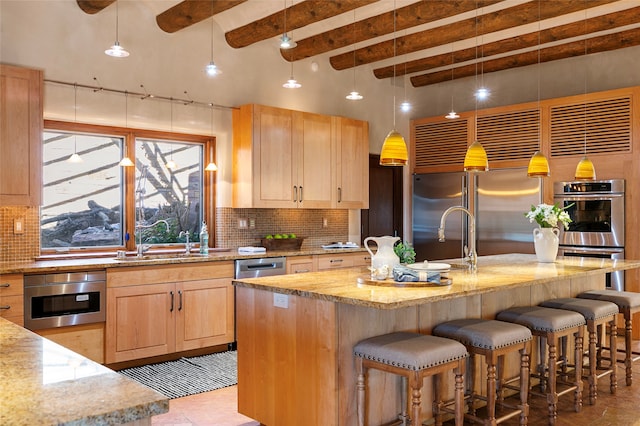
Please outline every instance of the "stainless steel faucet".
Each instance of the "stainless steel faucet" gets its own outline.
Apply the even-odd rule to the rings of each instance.
[[[179,237],[181,237],[185,236],[186,237],[185,248],[185,254],[189,255],[193,244],[193,243],[190,242],[190,235],[189,231],[182,231],[179,233]]]
[[[445,222],[448,215],[454,211],[461,211],[467,214],[470,218],[469,233],[469,238],[470,240],[468,253],[465,253],[466,255],[465,261],[470,264],[470,270],[477,271],[477,259],[475,235],[475,217],[470,211],[462,206],[453,206],[444,211],[441,218],[440,225],[438,232],[438,238],[439,242],[445,242]]]
[[[150,225],[146,225],[136,224],[136,230],[138,235],[137,254],[137,258],[141,258],[145,252],[149,250],[150,245],[146,245],[142,244],[142,230],[144,229],[151,228],[155,226],[160,223],[164,223],[166,227],[167,232],[170,232],[170,226],[167,220],[159,220]]]

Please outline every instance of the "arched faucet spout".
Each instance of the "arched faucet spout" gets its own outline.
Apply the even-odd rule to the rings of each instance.
[[[475,235],[475,217],[469,210],[462,206],[452,206],[443,212],[440,222],[440,226],[438,230],[438,238],[439,242],[445,242],[445,222],[448,215],[454,211],[460,211],[465,213],[470,217],[469,234],[469,252],[464,260],[470,265],[471,270],[476,271],[477,269],[477,259]]]

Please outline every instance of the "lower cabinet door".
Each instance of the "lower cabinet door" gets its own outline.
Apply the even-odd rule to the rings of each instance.
[[[181,351],[229,343],[234,341],[234,300],[233,289],[230,278],[200,280],[177,283],[176,350]]]
[[[175,351],[175,316],[177,312],[179,299],[174,284],[155,284],[113,288],[107,289],[107,307],[105,360],[106,364],[166,354]]]

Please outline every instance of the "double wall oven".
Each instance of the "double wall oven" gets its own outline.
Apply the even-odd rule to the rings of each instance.
[[[554,182],[554,202],[565,209],[572,221],[568,228],[560,231],[560,240],[559,255],[570,256],[615,259],[624,259],[625,231],[625,182],[622,178],[613,180],[558,182]],[[624,271],[618,271],[607,275],[607,287],[616,290],[624,290]]]

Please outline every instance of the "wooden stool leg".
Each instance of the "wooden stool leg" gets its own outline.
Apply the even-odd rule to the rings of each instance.
[[[420,373],[415,371],[410,374],[409,378],[409,382],[411,390],[412,398],[412,415],[411,424],[414,426],[421,426],[421,422],[420,418],[421,414],[421,390],[423,383],[422,377]]]
[[[434,398],[433,409],[432,409],[435,422],[435,426],[442,426],[442,407],[443,403],[442,390],[443,374],[437,374],[432,377],[433,383],[433,388]]]
[[[597,331],[597,327],[592,322],[588,324],[589,342],[589,376],[588,380],[589,384],[589,404],[594,405],[597,398]]]
[[[583,341],[584,327],[579,327],[578,331],[575,335],[575,381],[576,389],[574,393],[574,408],[576,412],[580,412],[582,407],[582,392],[583,388],[582,375],[582,369],[583,345]]]
[[[455,426],[463,426],[464,420],[464,384],[465,364],[466,360],[459,360],[457,369],[455,369]]]
[[[505,356],[503,355],[498,357],[497,364],[497,384],[496,382],[497,390],[497,400],[500,405],[504,402],[504,374]]]
[[[557,363],[557,358],[556,339],[550,337],[548,340],[548,376],[546,381],[547,383],[547,398],[549,422],[550,425],[555,425],[557,414],[557,403],[558,399],[556,385]]]
[[[486,357],[487,367],[487,384],[486,388],[487,392],[487,413],[488,417],[485,423],[487,425],[496,425],[496,414],[495,416],[496,408],[496,369],[495,360],[488,356]]]
[[[521,356],[520,377],[521,382],[520,385],[520,400],[521,404],[520,425],[524,426],[528,424],[528,415],[529,409],[528,400],[530,365],[529,352],[526,347],[530,344],[526,344],[524,348],[520,352]]]
[[[616,394],[617,388],[617,372],[616,374],[617,366],[617,362],[615,358],[615,355],[617,351],[616,347],[617,333],[617,329],[616,320],[615,316],[609,323],[609,332],[610,340],[609,344],[610,348],[610,361],[612,372],[610,375],[610,394]]]
[[[624,313],[625,321],[625,356],[626,378],[626,385],[631,387],[632,383],[632,331],[632,322],[631,313],[626,309]]]
[[[470,353],[468,360],[467,387],[467,395],[469,395],[468,402],[468,412],[474,415],[476,414],[475,410],[474,397],[475,392],[474,391],[475,387],[476,361],[474,353]]]
[[[358,357],[356,360],[356,364],[357,382],[356,386],[357,390],[357,408],[358,426],[364,426],[365,422],[365,418],[364,414],[365,408],[365,379],[363,366],[362,362],[362,358]]]

